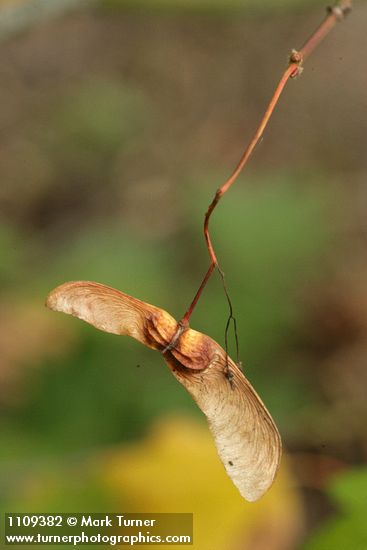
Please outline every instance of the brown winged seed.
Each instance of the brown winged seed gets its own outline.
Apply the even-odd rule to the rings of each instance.
[[[270,488],[278,469],[281,455],[281,440],[277,429],[267,409],[247,379],[218,343],[206,335],[188,328],[181,336],[174,348],[164,353],[164,358],[175,377],[187,390],[207,417],[220,457],[229,476],[244,498],[250,501],[256,501]],[[106,332],[131,336],[147,346],[162,352],[171,341],[177,330],[177,323],[166,311],[141,301],[112,288],[95,282],[79,281],[62,284],[49,294],[46,304],[51,309],[73,315]],[[230,381],[225,375],[229,366],[231,373]]]

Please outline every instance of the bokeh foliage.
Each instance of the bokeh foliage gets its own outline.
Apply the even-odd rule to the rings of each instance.
[[[333,480],[329,488],[330,497],[337,506],[338,510],[336,516],[328,521],[311,539],[309,543],[305,546],[305,550],[324,550],[328,548],[332,548],[336,550],[341,550],[345,548],[351,547],[357,550],[363,550],[367,545],[367,528],[365,518],[367,483],[367,472],[366,468],[359,468],[344,474]]]
[[[35,31],[35,54],[19,36],[20,52],[11,52],[26,68],[8,68],[13,92],[3,104],[3,119],[10,125],[0,153],[0,168],[4,183],[1,190],[0,260],[1,427],[0,464],[2,472],[1,510],[101,510],[150,508],[154,511],[168,511],[191,506],[197,516],[200,547],[228,549],[228,544],[284,550],[307,535],[308,499],[302,503],[303,470],[295,481],[287,457],[275,490],[254,506],[243,503],[220,467],[201,412],[169,373],[160,355],[129,339],[101,333],[77,320],[43,309],[44,298],[53,287],[67,280],[97,280],[166,309],[177,318],[183,314],[209,264],[202,234],[203,213],[242,145],[244,129],[249,131],[252,113],[263,109],[263,90],[254,67],[248,69],[246,80],[222,84],[228,69],[239,75],[237,64],[224,51],[219,82],[223,95],[216,98],[205,88],[201,97],[191,65],[201,74],[225,25],[229,24],[228,37],[240,13],[247,28],[262,24],[279,10],[310,9],[304,2],[241,2],[105,0],[98,10],[70,17],[78,32],[68,30],[68,21],[60,22],[61,33],[83,43],[88,55],[77,62],[65,53],[61,63],[45,54],[46,69],[32,66],[40,52],[53,52],[58,42],[47,28]],[[248,171],[219,205],[211,221],[212,236],[234,306],[245,372],[273,414],[296,466],[299,454],[313,465],[319,456],[337,457],[346,472],[333,482],[315,477],[321,513],[315,524],[329,518],[305,547],[313,550],[362,545],[365,535],[362,513],[366,478],[364,470],[354,471],[355,464],[365,461],[365,437],[362,420],[349,433],[339,434],[335,419],[342,409],[347,425],[361,375],[355,366],[366,359],[363,292],[355,292],[348,269],[362,274],[364,262],[353,213],[346,223],[340,211],[353,212],[349,191],[340,182],[347,177],[332,168],[336,159],[307,158],[307,137],[319,123],[307,102],[301,133],[290,138],[284,117],[280,133],[275,123],[272,132],[285,146],[267,159],[264,150],[272,143],[264,143]],[[218,274],[210,282],[192,318],[192,326],[223,343],[228,307]],[[193,55],[187,59],[173,19],[159,17],[163,13],[184,14],[185,26],[193,13],[221,16],[206,26],[206,38],[194,33],[201,20],[193,17]],[[229,115],[238,120],[236,108],[220,111],[220,105],[236,99],[249,118],[240,121],[240,140],[223,121]],[[126,42],[127,61],[107,65],[115,49],[115,25]],[[293,162],[287,139],[299,140],[304,162]],[[343,282],[332,295],[332,308],[323,300],[340,272]],[[342,376],[336,366],[350,349],[352,358]],[[182,65],[177,66],[169,56],[171,49],[182,52]],[[345,402],[337,392],[346,380],[350,389]],[[191,107],[198,122],[183,129]],[[138,71],[141,54],[155,53]],[[348,161],[344,146],[338,150],[341,164]],[[171,42],[167,51],[159,40],[162,34]],[[172,25],[172,34],[160,30],[159,25]],[[211,538],[204,539],[210,525],[216,525]],[[39,48],[40,32],[49,49]],[[238,84],[239,96],[227,99]],[[347,255],[335,245],[343,240]],[[188,103],[197,92],[198,106]],[[235,356],[233,332],[229,351]]]

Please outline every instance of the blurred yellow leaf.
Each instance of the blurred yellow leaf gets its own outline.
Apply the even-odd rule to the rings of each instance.
[[[217,459],[214,444],[205,426],[186,418],[176,417],[160,421],[145,440],[111,452],[103,457],[100,466],[103,482],[117,501],[121,500],[121,508],[130,512],[192,512],[194,516],[194,547],[203,550],[247,550],[282,550],[293,549],[302,529],[303,513],[300,498],[294,485],[285,460],[271,491],[256,503],[245,502],[225,474],[223,467]]]

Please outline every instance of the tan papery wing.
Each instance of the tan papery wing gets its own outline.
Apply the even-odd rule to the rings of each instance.
[[[250,501],[258,500],[271,485],[278,469],[281,455],[281,440],[277,429],[266,407],[242,372],[212,338],[189,328],[182,335],[174,350],[164,353],[164,358],[177,379],[187,389],[207,418],[221,459],[229,476],[244,498]],[[115,334],[132,336],[149,347],[163,351],[176,332],[177,322],[165,311],[107,286],[87,281],[64,283],[49,294],[46,305],[52,309],[74,315],[101,330]],[[232,377],[228,380],[226,364],[227,359]]]
[[[244,498],[249,501],[256,501],[267,491],[272,484],[278,470],[282,449],[280,436],[276,426],[264,404],[242,372],[232,360],[228,358],[231,375],[231,381],[226,376],[226,356],[224,350],[209,337],[202,335],[213,342],[213,357],[205,371],[190,371],[177,365],[175,360],[168,360],[175,376],[186,388],[206,416],[220,457],[229,476]]]
[[[130,336],[150,347],[156,348],[154,341],[149,340],[146,334],[146,325],[150,318],[159,318],[161,309],[134,298],[111,287],[90,281],[71,281],[63,284],[51,291],[46,300],[46,306],[53,310],[70,314],[91,324],[101,330],[113,334]],[[167,314],[167,323],[171,323],[173,332],[176,326],[174,319]]]
[[[114,334],[131,336],[147,346],[162,351],[169,344],[175,333],[178,325],[174,318],[164,310],[137,299],[111,287],[99,283],[87,281],[66,282],[51,291],[46,300],[46,306],[51,309],[73,315],[91,324],[95,327],[103,331]],[[205,347],[205,342],[201,337],[201,333],[189,329],[181,337],[176,347],[172,352],[179,361],[187,368],[201,370],[208,364],[210,357]]]

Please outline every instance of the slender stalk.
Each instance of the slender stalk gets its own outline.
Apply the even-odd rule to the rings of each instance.
[[[209,232],[209,223],[211,216],[219,201],[235,182],[248,161],[265,130],[282,93],[289,79],[298,76],[302,70],[302,65],[304,61],[327,35],[338,21],[342,20],[351,11],[352,3],[350,0],[342,0],[334,6],[327,9],[327,15],[323,21],[306,42],[299,51],[293,50],[289,59],[289,64],[283,73],[277,85],[258,127],[257,128],[254,135],[243,153],[239,162],[230,176],[219,188],[216,192],[214,197],[207,210],[204,221],[204,234],[207,248],[210,260],[210,265],[189,307],[180,322],[181,331],[188,326],[190,318],[197,304],[199,299],[215,268],[218,268],[218,262]]]

